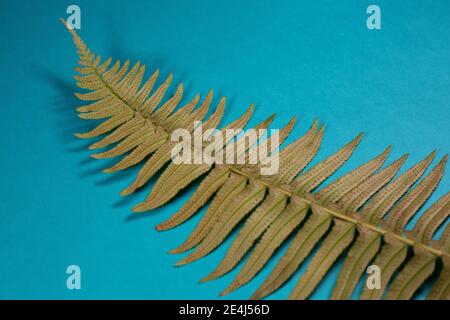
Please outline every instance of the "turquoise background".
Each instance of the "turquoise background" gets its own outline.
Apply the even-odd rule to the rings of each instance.
[[[252,125],[275,111],[279,114],[274,127],[280,127],[293,115],[299,115],[299,124],[290,140],[304,132],[316,116],[326,125],[325,139],[315,163],[332,153],[363,130],[366,134],[354,157],[337,173],[336,177],[376,155],[391,143],[394,147],[389,162],[407,151],[411,153],[405,169],[437,148],[439,158],[450,150],[449,128],[450,74],[450,1],[355,1],[93,1],[0,1],[0,86],[2,94],[0,126],[0,260],[0,298],[97,298],[212,299],[232,281],[236,271],[216,281],[200,285],[196,282],[211,271],[223,256],[230,241],[206,258],[182,268],[172,267],[181,257],[165,254],[183,241],[194,227],[198,217],[175,230],[159,233],[153,227],[178,209],[194,189],[189,190],[169,205],[145,215],[133,215],[129,209],[147,195],[149,187],[129,197],[121,198],[118,193],[135,177],[136,169],[109,176],[99,172],[113,162],[90,159],[86,147],[90,142],[76,139],[72,133],[85,131],[93,125],[76,117],[75,107],[80,105],[71,92],[76,91],[72,74],[77,60],[71,38],[57,19],[66,16],[67,5],[74,3],[80,6],[82,15],[81,35],[94,52],[119,59],[141,60],[151,69],[159,67],[163,76],[173,71],[176,82],[183,81],[188,98],[212,88],[220,95],[226,95],[230,103],[224,121],[232,121],[253,101],[257,109]],[[366,7],[374,2],[382,9],[382,29],[374,32],[366,28]],[[82,291],[66,289],[66,267],[71,264],[80,265],[82,272]],[[227,297],[235,299],[248,298],[275,264],[273,260],[269,267],[248,285]],[[328,298],[338,270],[339,263],[314,293],[313,299]],[[298,272],[293,280],[270,298],[285,299],[298,279]],[[449,189],[450,179],[447,174],[433,197],[434,201]]]

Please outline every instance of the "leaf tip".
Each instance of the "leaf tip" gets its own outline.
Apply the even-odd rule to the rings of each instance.
[[[122,196],[126,196],[134,192],[134,189],[130,187],[127,188],[120,192],[121,197]]]
[[[197,282],[200,284],[204,283],[209,281],[210,280],[206,277],[201,279]]]
[[[411,154],[408,153],[404,154],[401,158],[400,156],[399,161],[403,162],[402,163],[406,161],[410,155]]]
[[[259,291],[258,289],[257,291],[250,296],[249,300],[258,300],[262,298],[262,296]]]
[[[147,202],[142,202],[136,205],[132,208],[132,211],[136,213],[141,213],[146,211],[151,210],[151,207],[149,203]]]
[[[212,273],[208,275],[199,280],[199,283],[204,283],[215,279],[216,278],[214,274],[215,273]]]
[[[295,115],[292,117],[291,118],[288,123],[288,125],[292,125],[291,126],[295,125],[295,124],[297,121],[298,117]]]
[[[233,287],[229,286],[231,287],[229,287],[221,292],[219,294],[220,297],[222,297],[226,295],[227,295],[233,291],[234,291]]]
[[[189,261],[186,257],[185,259],[183,259],[179,261],[175,264],[176,267],[180,267],[185,265],[189,263]]]
[[[365,132],[363,131],[364,132],[360,132],[355,139],[356,143],[359,143],[364,135],[365,135]]]
[[[167,252],[167,254],[173,255],[174,254],[178,254],[179,253],[177,249],[177,248],[173,249],[172,249]]]
[[[437,152],[437,149],[435,149],[426,157],[429,159],[433,159],[435,156]]]
[[[389,154],[392,150],[392,145],[388,145],[384,151],[384,153]]]
[[[64,18],[60,17],[59,19],[61,23],[65,26],[67,30],[71,31],[71,30],[68,25],[66,20]]]
[[[84,138],[84,134],[79,133],[75,133],[74,135],[75,137],[83,139]]]

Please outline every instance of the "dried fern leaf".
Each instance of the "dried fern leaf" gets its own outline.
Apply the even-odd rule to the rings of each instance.
[[[124,94],[124,99],[125,101],[129,101],[132,106],[132,100],[134,96],[135,96],[141,85],[144,76],[145,70],[145,65],[141,65],[137,73],[131,82],[125,95]]]
[[[304,274],[302,274],[300,280],[294,288],[289,297],[289,299],[299,300],[308,298],[336,260],[349,245],[353,240],[356,228],[354,224],[336,219],[330,232],[324,240]]]
[[[217,166],[203,179],[195,193],[193,195],[176,214],[172,215],[169,219],[157,225],[157,230],[168,230],[184,222],[194,215],[208,200],[227,180],[230,175],[230,170],[225,166]]]
[[[396,233],[401,233],[412,216],[419,210],[432,194],[441,180],[447,159],[445,156],[439,163],[419,184],[406,194],[398,204],[392,209],[384,226],[389,229],[394,231]]]
[[[158,106],[159,104],[162,100],[173,78],[173,74],[170,74],[167,78],[156,90],[144,103],[139,109],[139,110],[144,117],[149,117],[155,110]]]
[[[123,124],[117,128],[111,133],[105,137],[101,140],[88,147],[92,150],[95,149],[103,148],[115,143],[124,139],[141,128],[144,124],[145,120],[142,116],[136,116],[135,117]]]
[[[405,231],[409,238],[410,237],[416,239],[416,241],[424,243],[429,243],[432,239],[434,233],[439,227],[450,215],[450,191],[432,205],[420,218],[415,225],[413,230],[411,232]]]
[[[176,264],[181,265],[192,262],[208,254],[218,247],[239,222],[246,215],[262,201],[265,195],[266,187],[260,183],[250,180],[249,184],[241,194],[238,193],[233,197],[224,205],[220,207],[220,212],[218,209],[216,222],[207,235],[200,244],[192,253]],[[233,203],[237,205],[229,205]]]
[[[194,125],[196,121],[202,121],[206,115],[209,108],[208,104],[206,104],[207,101],[205,100],[200,107],[187,114],[186,116],[179,115],[179,119],[175,118],[177,116],[177,112],[166,120],[165,125],[171,130],[179,128],[184,128],[189,129],[191,133],[194,129],[193,123]],[[213,115],[212,115],[204,122],[209,127],[219,124],[223,116],[225,109],[226,98],[222,97],[219,102]],[[187,105],[179,111],[186,109],[187,112],[193,108],[192,103]],[[193,103],[196,99],[195,97]]]
[[[132,111],[124,111],[116,115],[115,115],[99,125],[91,131],[85,133],[79,134],[81,133],[74,134],[79,138],[87,139],[88,138],[94,138],[106,133],[107,133],[131,119],[132,119],[133,115]]]
[[[446,227],[441,237],[435,244],[435,246],[442,249],[444,253],[445,252],[449,252],[450,250],[450,222]]]
[[[308,171],[300,176],[294,181],[293,188],[295,194],[307,193],[310,192],[317,187],[338,169],[347,161],[359,143],[362,137],[362,134],[360,134],[352,141],[345,146],[340,150],[333,155],[316,165]]]
[[[159,207],[167,202],[177,195],[179,191],[183,189],[196,179],[211,169],[211,165],[196,165],[192,166],[180,164],[175,164],[171,163],[158,180],[151,192],[144,202],[134,207],[134,212],[144,212]],[[162,183],[157,183],[161,181],[165,181]]]
[[[435,256],[417,248],[414,248],[414,255],[407,263],[397,276],[388,290],[386,298],[390,300],[404,300],[411,299],[413,295],[422,284],[432,273],[435,267],[436,260],[436,256]]]
[[[129,101],[130,101],[131,107],[136,110],[140,110],[143,105],[145,101],[148,97],[154,86],[159,75],[159,71],[158,69],[154,71],[154,72],[142,86],[137,92],[134,97],[131,97]]]
[[[94,158],[98,159],[109,158],[113,158],[121,155],[131,150],[145,142],[148,143],[148,141],[154,142],[162,138],[156,133],[155,127],[150,127],[143,125],[140,129],[131,134],[115,146],[109,150],[99,153],[91,155]],[[163,137],[166,138],[167,136]]]
[[[378,223],[379,219],[383,218],[388,211],[403,194],[407,192],[410,187],[421,177],[432,161],[435,155],[435,150],[431,154],[411,168],[381,190],[369,201],[367,206],[363,209],[362,214],[367,221],[374,223]]]
[[[364,300],[377,300],[381,299],[394,272],[398,269],[405,259],[407,254],[407,249],[408,249],[406,244],[390,237],[385,237],[386,242],[382,247],[381,251],[377,255],[373,263],[372,264],[377,266],[380,268],[381,284],[380,288],[369,289],[369,287],[365,286],[360,298]]]
[[[359,234],[356,239],[344,261],[344,263],[336,282],[331,298],[335,300],[345,300],[350,298],[360,278],[365,271],[369,263],[379,250],[381,242],[381,235],[361,226],[358,230]]]
[[[116,171],[123,170],[139,163],[144,160],[147,156],[151,154],[162,146],[167,140],[167,136],[164,134],[156,134],[157,139],[149,139],[145,141],[117,163],[111,167],[103,170],[104,173],[112,173]]]
[[[205,130],[211,128],[216,128],[220,124],[224,114],[226,102],[226,98],[222,97],[219,102],[214,113],[204,122],[203,126]],[[191,132],[195,129],[192,125],[193,121],[198,120],[202,120],[197,118],[200,111],[199,109],[191,113],[191,117],[187,117],[186,119],[180,119],[180,122],[176,124],[181,128],[190,128]],[[245,113],[243,117],[246,117]]]
[[[244,144],[244,147],[235,151],[235,154],[236,158],[243,157],[245,159],[244,163],[248,163],[250,150],[252,150],[255,146],[248,143],[247,140],[248,139],[246,135],[245,134],[240,137],[237,137],[236,145]],[[267,118],[253,128],[257,133],[260,130],[265,130],[270,126],[274,119],[275,118],[275,114],[273,114]],[[240,165],[232,164],[231,165],[227,163],[228,167],[235,167],[239,169]],[[256,146],[260,140],[261,137],[256,136],[256,140],[255,142]],[[222,149],[222,153],[225,152],[226,148]]]
[[[203,174],[210,170],[212,164],[203,164],[199,165],[195,164],[179,164],[171,163],[161,176],[150,194],[143,203],[137,205],[134,209],[135,212],[141,212],[153,209],[162,205],[174,197],[180,190],[184,188],[194,180]],[[242,129],[249,121],[254,109],[252,104],[244,115],[224,128],[223,131],[228,127]],[[232,139],[237,135],[239,131],[235,131],[234,134],[227,136],[228,141]]]
[[[152,118],[157,122],[160,122],[164,120],[174,111],[178,104],[181,100],[183,93],[183,85],[179,84],[174,95],[152,114]]]
[[[170,251],[172,254],[184,252],[192,248],[200,243],[205,238],[216,223],[219,217],[218,213],[225,211],[229,203],[235,200],[238,195],[246,188],[247,178],[232,173],[223,186],[219,190],[213,199],[213,201],[193,232],[189,235],[188,239],[180,246]],[[251,189],[256,188],[252,185]]]
[[[251,298],[261,298],[275,291],[292,275],[325,235],[305,274],[302,277],[289,298],[302,300],[310,295],[334,262],[353,241],[357,230],[356,240],[350,248],[332,295],[333,299],[346,299],[350,297],[365,268],[372,261],[381,268],[382,289],[374,290],[364,289],[361,299],[381,299],[386,290],[388,299],[410,299],[433,271],[436,263],[442,260],[444,268],[427,297],[431,299],[449,298],[450,225],[438,241],[431,240],[438,227],[446,221],[450,213],[449,194],[441,198],[425,212],[411,231],[404,230],[406,224],[425,203],[437,186],[443,174],[447,156],[424,178],[416,185],[433,160],[435,151],[391,182],[405,160],[405,155],[385,168],[381,168],[390,149],[333,182],[318,192],[313,192],[349,159],[361,140],[361,134],[334,154],[295,178],[315,156],[321,144],[324,130],[316,120],[305,135],[281,150],[272,143],[272,139],[237,137],[252,116],[254,108],[253,103],[241,117],[219,130],[234,129],[235,134],[227,137],[226,143],[236,140],[249,143],[231,155],[245,159],[245,164],[225,165],[211,162],[193,165],[169,163],[145,201],[134,207],[135,212],[146,211],[167,203],[179,192],[201,176],[205,177],[192,197],[176,214],[157,226],[158,231],[170,229],[189,219],[213,196],[211,203],[197,226],[182,245],[171,251],[176,254],[196,247],[179,265],[194,261],[206,255],[219,246],[235,227],[243,220],[243,226],[220,264],[205,280],[216,278],[233,269],[249,250],[254,249],[236,278],[222,294],[233,291],[251,280],[265,265],[278,247],[298,228],[287,250],[269,276]],[[183,128],[193,132],[207,115],[214,94],[211,90],[197,109],[200,98],[199,94],[180,108],[184,86],[179,83],[173,95],[165,97],[174,78],[171,73],[156,89],[155,84],[159,74],[158,69],[144,82],[145,66],[139,62],[132,65],[127,59],[123,64],[110,58],[104,61],[90,50],[73,29],[69,30],[76,46],[79,59],[75,80],[83,92],[74,93],[81,100],[88,103],[77,108],[81,119],[102,119],[102,123],[90,131],[75,135],[81,138],[103,137],[91,145],[90,149],[110,148],[93,155],[96,159],[122,156],[118,163],[103,171],[109,173],[144,162],[134,182],[121,193],[126,195],[141,187],[170,161],[170,156],[175,143],[169,139],[173,130]],[[268,177],[260,176],[261,164],[247,164],[257,147],[270,149],[267,158],[279,151],[280,166],[278,174]],[[202,123],[203,130],[217,128],[223,118],[226,100],[223,96],[212,115]],[[295,117],[279,132],[280,144],[289,136],[295,122]],[[409,249],[415,252],[395,278],[391,280],[405,260]],[[206,148],[216,146],[215,131],[211,131]],[[254,129],[268,128],[273,119],[273,114]],[[192,142],[196,154],[203,152],[197,147],[198,137]]]
[[[97,120],[106,118],[111,117],[124,110],[124,109],[119,107],[121,106],[116,101],[116,104],[112,103],[107,107],[101,109],[103,110],[89,112],[81,113],[77,116],[82,119],[89,120]]]
[[[384,186],[391,181],[391,180],[397,173],[403,164],[407,157],[407,155],[405,155],[393,162],[392,164],[376,173],[352,190],[343,196],[338,202],[339,206],[343,208],[348,212],[355,212],[372,196],[379,190]]]
[[[338,201],[346,194],[363,182],[368,178],[377,170],[382,166],[385,160],[389,154],[391,148],[389,147],[378,156],[359,167],[348,173],[327,186],[317,193],[317,196],[320,197],[322,203],[326,204],[330,203],[334,203]]]
[[[254,164],[249,163],[250,152],[254,150],[255,146],[251,146],[251,148],[246,149],[245,156],[245,160],[243,165],[239,164],[233,164],[233,168],[239,169],[249,173],[256,174],[256,172],[260,170],[261,166],[261,162],[267,159],[267,157],[271,155],[271,139],[267,139],[258,143],[258,147],[269,151],[266,157],[262,157],[259,162],[260,163]],[[296,117],[292,117],[289,121],[283,128],[279,129],[279,145],[282,145],[287,138],[291,132],[296,122]]]
[[[433,300],[450,300],[450,261],[448,257],[443,257],[443,268],[438,279],[436,281],[434,285],[431,289],[426,299]]]
[[[157,150],[147,161],[141,169],[138,174],[137,178],[132,183],[132,184],[121,192],[122,195],[127,195],[133,193],[137,189],[141,187],[160,169],[167,163],[170,159],[171,152],[174,146],[174,143],[167,143]],[[214,113],[205,123],[204,127],[206,128],[217,126],[222,118],[223,114],[224,106],[224,100],[222,100]],[[136,208],[136,211],[139,212],[146,209],[139,204]],[[244,120],[247,116],[245,113]]]
[[[301,200],[297,200],[289,203],[285,210],[278,216],[263,235],[243,267],[232,283],[229,288],[236,289],[249,282],[265,265],[276,250],[288,237],[294,230],[305,218],[309,208],[309,204]],[[227,270],[219,270],[220,266],[210,275],[211,279],[223,275]]]
[[[80,113],[85,113],[102,111],[104,108],[108,108],[112,106],[117,107],[115,106],[120,106],[120,101],[117,101],[116,97],[109,96],[102,99],[96,101],[92,103],[84,105],[77,107],[76,111]]]
[[[192,112],[197,105],[200,100],[200,94],[195,95],[193,99],[185,105],[181,107],[172,114],[166,119],[162,119],[162,123],[166,129],[170,132],[175,129],[180,127],[179,123],[184,122],[188,124],[188,125],[194,121],[202,120],[206,115],[209,109],[212,99],[212,92],[211,90],[198,109]],[[186,126],[182,128],[187,128]]]
[[[170,160],[171,149],[174,147],[169,144],[165,144],[160,147],[146,162],[139,172],[135,180],[125,189],[121,193],[122,196],[131,194],[139,188],[148,182],[148,180]]]
[[[230,167],[226,165],[218,165],[216,164],[214,168],[201,183],[198,189],[183,207],[181,210],[166,221],[157,226],[157,230],[166,230],[176,226],[190,218],[199,208],[203,206],[210,197],[225,183],[226,179],[231,173]],[[266,129],[272,122],[275,116],[274,113],[255,127],[255,129]],[[164,183],[164,181],[161,177],[158,182]],[[151,190],[153,194],[155,189]],[[169,187],[164,188],[172,188],[169,184]]]
[[[307,257],[314,247],[328,230],[332,221],[332,215],[325,211],[320,207],[316,206],[312,206],[312,213],[308,218],[303,226],[297,233],[290,243],[287,251],[282,257],[271,273],[257,291],[252,295],[251,299],[261,299],[276,290],[294,274],[298,267]]]
[[[324,131],[323,126],[316,132],[316,124],[315,122],[307,134],[299,139],[295,142],[285,147],[280,153],[280,169],[276,176],[275,183],[280,184],[287,184],[291,182],[294,177],[304,169],[315,156],[320,147]]]
[[[231,270],[238,263],[253,244],[270,224],[284,209],[287,199],[286,195],[279,192],[269,192],[269,193],[262,203],[250,215],[234,240],[221,263],[212,274],[202,279],[202,281],[206,281],[222,275]],[[224,295],[230,292],[238,287],[230,287],[221,294]]]

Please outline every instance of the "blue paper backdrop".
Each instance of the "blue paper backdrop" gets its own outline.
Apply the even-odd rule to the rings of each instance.
[[[379,153],[389,144],[394,144],[389,162],[407,151],[411,153],[405,169],[438,147],[438,157],[449,151],[450,45],[448,36],[450,1],[374,1],[382,9],[382,29],[374,32],[366,28],[368,1],[108,1],[4,1],[0,2],[0,85],[2,96],[0,126],[0,195],[0,298],[196,298],[212,299],[232,281],[236,271],[214,282],[200,285],[196,282],[212,270],[223,256],[230,241],[206,258],[182,268],[172,267],[180,257],[165,254],[183,241],[198,221],[198,217],[174,231],[157,233],[154,226],[176,211],[192,192],[192,188],[171,204],[147,215],[132,215],[129,209],[147,195],[149,187],[133,196],[122,199],[118,194],[134,177],[136,170],[110,176],[99,173],[112,161],[99,161],[89,158],[88,142],[75,139],[73,133],[87,130],[92,125],[76,117],[75,107],[80,104],[74,97],[73,68],[77,60],[71,38],[57,19],[66,16],[67,5],[80,5],[82,16],[81,34],[94,52],[120,59],[140,60],[151,69],[159,67],[163,76],[173,71],[176,80],[185,83],[188,98],[214,87],[217,95],[227,95],[229,103],[225,121],[235,119],[252,101],[257,105],[253,125],[274,111],[278,113],[275,127],[280,127],[293,115],[299,115],[299,124],[290,140],[306,130],[316,116],[326,125],[325,139],[315,163],[336,150],[361,131],[366,135],[354,156],[336,176],[353,168]],[[72,264],[80,265],[82,273],[82,289],[70,291],[66,287],[66,267]],[[314,293],[313,299],[328,298],[340,265],[338,264]],[[237,299],[248,298],[274,265],[274,261],[253,282],[228,297]],[[299,277],[298,272],[293,280],[270,298],[285,299]],[[436,199],[449,189],[450,179],[448,174],[431,200]]]

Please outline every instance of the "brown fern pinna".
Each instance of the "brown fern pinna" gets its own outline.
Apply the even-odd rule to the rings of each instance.
[[[179,84],[173,96],[165,99],[165,94],[172,80],[172,74],[156,89],[157,70],[144,82],[145,65],[114,62],[110,58],[105,61],[90,51],[74,30],[70,30],[80,58],[76,77],[77,86],[87,91],[75,95],[81,100],[90,102],[76,109],[82,119],[107,119],[88,133],[76,134],[80,138],[104,137],[92,145],[89,149],[112,148],[92,155],[96,159],[122,156],[121,160],[104,172],[110,173],[144,163],[135,180],[121,194],[127,195],[144,186],[160,169],[165,168],[146,200],[133,208],[137,212],[149,211],[168,202],[193,181],[204,176],[196,191],[178,212],[157,226],[159,231],[174,228],[189,219],[212,198],[208,208],[195,229],[183,243],[170,253],[193,251],[177,265],[189,263],[206,256],[221,244],[239,223],[243,224],[221,263],[201,281],[210,281],[231,271],[249,251],[249,257],[234,280],[221,294],[226,294],[237,289],[253,279],[283,243],[289,241],[287,250],[267,278],[250,298],[257,299],[267,296],[283,285],[318,245],[317,251],[290,295],[290,299],[307,299],[338,258],[348,249],[332,294],[331,299],[349,299],[368,266],[372,264],[378,266],[381,273],[381,283],[378,289],[364,288],[360,299],[410,299],[435,270],[442,269],[428,294],[428,299],[450,299],[450,224],[438,241],[433,240],[434,233],[448,218],[450,211],[450,192],[443,196],[422,215],[411,231],[404,231],[406,225],[432,194],[442,177],[447,157],[440,160],[427,176],[421,178],[434,159],[435,152],[400,175],[396,176],[407,156],[402,157],[382,168],[390,150],[390,146],[376,157],[316,192],[317,188],[349,159],[361,139],[360,135],[329,157],[305,172],[305,168],[314,157],[320,146],[324,131],[316,120],[305,135],[280,151],[280,170],[274,176],[260,176],[258,165],[200,164],[176,164],[171,161],[171,152],[175,144],[170,139],[171,132],[179,127],[193,131],[195,121],[203,121],[203,129],[219,127],[225,108],[225,98],[221,99],[214,112],[205,120],[213,95],[211,91],[200,103],[200,95],[179,108],[183,93],[183,86]],[[252,104],[241,117],[223,128],[244,128],[252,115],[254,108]],[[281,144],[290,133],[295,123],[294,117],[280,132]],[[259,129],[268,128],[275,117],[271,116],[258,125]],[[248,156],[249,147],[243,152]]]

